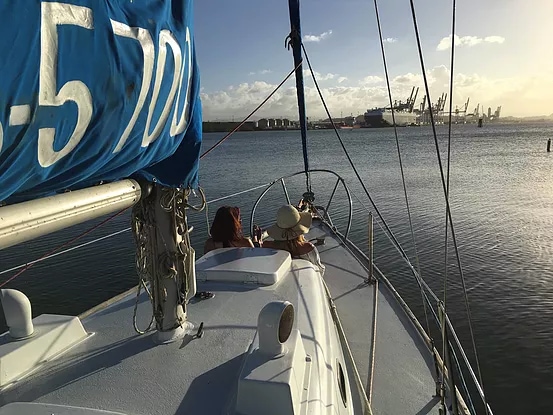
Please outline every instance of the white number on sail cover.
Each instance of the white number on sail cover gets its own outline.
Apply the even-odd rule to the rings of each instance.
[[[81,140],[91,120],[93,108],[91,92],[82,81],[75,80],[65,83],[57,93],[56,74],[58,51],[58,42],[57,25],[73,25],[88,29],[93,29],[93,14],[90,8],[68,4],[53,2],[42,2],[41,7],[41,39],[39,85],[39,105],[48,106],[60,106],[69,101],[74,101],[78,109],[77,121],[74,131],[65,146],[59,151],[54,151],[55,128],[40,128],[38,135],[38,161],[42,167],[50,166],[71,152]]]
[[[180,69],[182,65],[182,57],[180,47],[172,33],[167,30],[162,30],[159,35],[159,46],[156,73],[152,98],[149,108],[146,125],[142,142],[142,147],[146,147],[158,137],[163,129],[166,122],[169,116],[179,82],[180,74]],[[167,44],[171,47],[174,60],[174,64],[173,81],[167,98],[160,117],[151,134],[149,132],[154,111],[158,98],[165,69],[167,52]]]
[[[180,84],[175,105],[175,109],[171,126],[170,133],[171,138],[172,137],[185,131],[188,120],[188,115],[190,99],[192,74],[192,53],[190,32],[187,26],[186,30],[185,47],[186,61],[182,61],[182,66],[179,77],[180,79]],[[179,105],[182,89],[183,88],[184,74],[186,64],[188,64],[188,68],[185,93],[186,93],[184,106],[180,117],[177,122],[178,103]]]
[[[181,49],[173,34],[167,30],[162,30],[159,35],[159,44],[156,73],[151,101],[149,105],[145,131],[144,132],[141,146],[146,147],[160,136],[174,104],[175,108],[170,128],[170,136],[174,136],[183,132],[187,128],[192,70],[191,39],[189,29],[186,27],[186,46],[187,62],[183,61]],[[145,103],[153,73],[155,54],[154,46],[151,36],[146,29],[135,27],[130,27],[124,23],[111,20],[112,28],[116,35],[138,40],[142,49],[144,61],[142,82],[138,100],[130,120],[119,140],[113,152],[117,153],[123,148],[132,130]],[[171,49],[174,62],[174,72],[171,87],[159,119],[155,125],[150,135],[150,129],[155,108],[157,104],[165,70],[168,44]],[[180,117],[178,115],[178,105],[181,96],[186,66],[188,70],[186,79],[185,102]],[[178,92],[176,100],[174,95]]]
[[[149,90],[153,72],[155,52],[151,35],[146,29],[135,27],[130,27],[123,23],[112,20],[111,21],[113,31],[116,35],[138,40],[142,49],[144,62],[143,69],[143,77],[137,103],[130,120],[113,152],[115,153],[120,151],[126,142],[134,126],[143,107]]]

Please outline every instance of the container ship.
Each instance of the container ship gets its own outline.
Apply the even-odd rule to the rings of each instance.
[[[385,127],[389,127],[394,125],[393,121],[395,117],[396,126],[403,126],[416,125],[417,121],[417,114],[410,112],[394,108],[394,117],[392,115],[392,110],[389,108],[377,108],[375,109],[369,110],[364,114],[365,126],[369,128]]]
[[[411,94],[405,103],[395,101],[393,108],[393,117],[392,114],[392,107],[376,108],[366,111],[364,115],[364,126],[368,128],[389,127],[394,125],[394,117],[396,126],[402,126],[417,125],[417,114],[413,110],[419,88],[413,87]]]

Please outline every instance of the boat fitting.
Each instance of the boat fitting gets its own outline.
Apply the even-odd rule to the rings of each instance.
[[[0,297],[6,321],[9,328],[9,334],[13,339],[20,340],[31,336],[34,331],[32,320],[31,304],[27,296],[18,290],[10,289],[2,289],[0,292]]]
[[[271,356],[276,357],[285,353],[284,344],[290,336],[294,322],[295,314],[293,305],[287,301],[275,301],[269,303],[263,308],[259,314],[258,319],[259,349],[261,353]]]

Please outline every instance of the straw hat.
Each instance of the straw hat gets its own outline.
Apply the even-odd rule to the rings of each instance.
[[[276,223],[267,229],[268,235],[275,240],[291,240],[308,232],[312,222],[312,217],[310,212],[299,212],[293,205],[285,205],[278,209]]]

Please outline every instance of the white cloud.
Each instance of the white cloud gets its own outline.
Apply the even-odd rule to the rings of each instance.
[[[455,75],[453,106],[462,106],[470,96],[469,112],[480,102],[480,108],[503,106],[504,115],[527,115],[553,112],[553,102],[548,91],[553,90],[553,71],[543,71],[532,75],[504,78],[489,78],[476,74],[459,73]],[[223,90],[207,93],[201,93],[202,103],[205,120],[228,120],[245,116],[250,110],[254,108],[274,90],[276,84],[259,81],[229,87]],[[369,108],[388,105],[387,89],[381,77],[379,83],[375,81],[380,77],[368,76],[372,83],[344,86],[340,82],[341,77],[336,75],[320,87],[332,114],[348,113],[361,114]],[[255,119],[265,117],[280,117],[297,118],[296,90],[294,84],[294,79],[290,79],[255,115]],[[420,74],[406,73],[392,79],[391,84],[393,100],[404,101],[409,97],[413,86],[420,87],[417,98],[416,108],[425,94]],[[447,92],[450,72],[446,66],[437,66],[427,71],[431,96],[434,104],[442,93]],[[308,115],[314,119],[325,118],[325,114],[315,87],[306,86],[305,91]]]
[[[337,81],[338,83],[342,83],[348,80],[348,78],[344,76],[342,76],[338,78]]]
[[[466,36],[460,37],[456,35],[455,38],[455,46],[460,47],[472,47],[479,44],[486,43],[497,43],[501,44],[506,40],[503,37],[494,35],[495,36],[489,36],[482,38],[475,36]],[[436,49],[439,51],[443,51],[448,50],[451,46],[451,36],[448,36],[441,39]]]
[[[319,42],[327,38],[332,34],[332,30],[327,30],[329,31],[324,32],[319,35],[304,35],[303,40],[303,42]]]
[[[408,85],[413,85],[418,84],[422,82],[422,76],[418,74],[408,73],[406,74],[400,75],[393,78],[392,83]]]
[[[330,73],[324,74],[322,74],[314,70],[314,74],[317,81],[325,81],[333,79],[337,77],[338,77],[338,75]],[[305,78],[311,78],[311,71],[308,69],[304,69],[303,73]]]
[[[505,40],[506,39],[500,36],[489,36],[484,38],[484,41],[490,43],[504,43]]]
[[[386,43],[395,43],[399,40],[397,38],[389,37],[388,38],[384,38],[383,41]]]
[[[272,70],[266,69],[264,69],[257,72],[253,72],[255,71],[249,72],[250,77],[251,76],[256,75],[263,75],[267,74],[272,73]]]
[[[379,76],[369,75],[360,80],[359,83],[360,85],[364,86],[376,84],[383,82],[384,80],[383,78]]]

